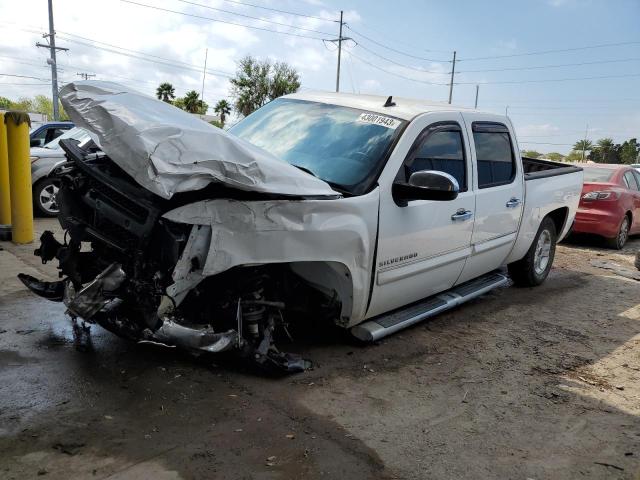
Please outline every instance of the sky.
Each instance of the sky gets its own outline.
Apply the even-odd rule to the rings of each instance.
[[[458,1],[276,0],[53,0],[57,45],[70,50],[57,53],[61,84],[79,79],[78,73],[90,73],[93,79],[116,81],[153,96],[159,83],[172,82],[178,95],[202,89],[204,60],[207,54],[207,71],[204,81],[204,100],[211,105],[230,96],[229,77],[235,73],[236,61],[246,55],[290,63],[299,71],[303,90],[335,90],[337,55],[335,40],[338,36],[340,10],[344,10],[344,37],[340,91],[447,101],[453,52],[457,51],[452,104],[472,107],[479,84],[478,109],[508,114],[515,125],[521,148],[567,154],[577,139],[612,137],[616,143],[640,135],[640,0],[510,0]],[[47,0],[0,0],[0,95],[14,99],[39,94],[51,95],[50,68],[46,64],[48,50],[34,46],[48,30]]]

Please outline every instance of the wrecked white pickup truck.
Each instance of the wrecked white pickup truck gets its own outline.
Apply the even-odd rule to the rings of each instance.
[[[44,261],[59,260],[60,282],[43,282],[23,274],[20,278],[32,291],[52,300],[65,302],[70,315],[135,340],[181,347],[197,353],[235,350],[265,368],[295,371],[305,368],[304,360],[277,350],[274,340],[292,325],[314,319],[335,322],[363,340],[375,340],[477,296],[509,281],[504,266],[516,284],[534,286],[544,281],[552,265],[556,242],[569,232],[582,188],[582,169],[563,164],[522,158],[508,117],[414,100],[323,93],[290,95],[271,102],[225,132],[167,104],[108,82],[78,82],[67,85],[60,94],[71,120],[91,133],[95,141],[81,148],[71,140],[61,142],[69,160],[53,173],[61,182],[59,220],[66,233],[62,244],[47,231],[36,254]]]

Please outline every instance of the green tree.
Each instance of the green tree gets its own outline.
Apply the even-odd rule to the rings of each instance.
[[[9,99],[5,97],[0,96],[0,109],[5,110],[10,110],[13,102]]]
[[[621,163],[625,164],[629,164],[636,163],[638,156],[640,152],[640,146],[638,143],[636,137],[624,142],[621,146],[619,155]]]
[[[236,75],[230,81],[236,111],[242,115],[246,116],[270,101],[283,95],[296,92],[300,87],[299,75],[294,68],[284,63],[277,63],[273,64],[268,60],[261,61],[247,55],[238,62]]]
[[[199,94],[194,90],[187,92],[183,98],[183,102],[185,111],[192,113],[197,113],[199,109],[199,101],[200,103]]]
[[[602,163],[617,163],[617,160],[613,154],[615,153],[614,144],[613,139],[609,138],[602,138],[597,141],[597,146],[596,148],[599,153],[600,157]]]
[[[536,159],[541,157],[542,155],[541,153],[534,150],[526,150],[522,152],[522,156],[523,156]]]
[[[582,161],[582,151],[579,151],[573,150],[565,157],[565,161],[573,163]]]
[[[581,158],[582,160],[587,159],[587,155],[586,153],[587,151],[591,151],[593,147],[592,141],[585,139],[576,142],[573,147],[574,150],[577,151],[581,152]]]
[[[179,97],[174,100],[170,102],[174,106],[190,113],[203,115],[207,113],[209,107],[207,103],[199,99],[199,94],[194,90],[192,90],[183,97]]]
[[[31,102],[31,111],[34,112],[44,114],[50,119],[53,119],[53,102],[51,98],[44,95],[36,95]],[[59,114],[60,120],[64,121],[69,120],[69,118],[64,109],[61,103],[59,101]]]
[[[226,117],[228,115],[231,113],[231,107],[228,102],[224,98],[223,100],[218,101],[214,108],[214,112],[220,116],[220,128],[224,128]]]
[[[163,101],[169,103],[176,98],[175,95],[175,89],[172,84],[167,82],[162,82],[158,87],[156,91],[156,95],[158,99]]]
[[[33,110],[33,106],[32,99],[26,97],[22,97],[17,101],[15,101],[11,103],[11,109],[14,110],[28,112]]]
[[[272,72],[269,85],[269,100],[277,98],[281,96],[296,92],[300,87],[301,85],[297,71],[291,66],[283,62],[278,62],[272,65]]]
[[[549,153],[544,155],[544,157],[550,160],[558,162],[562,161],[566,158],[563,155],[557,152],[551,152]]]

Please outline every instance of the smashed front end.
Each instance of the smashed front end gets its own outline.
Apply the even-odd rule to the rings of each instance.
[[[36,252],[43,262],[58,261],[60,281],[47,283],[23,274],[19,277],[32,292],[53,301],[63,302],[81,333],[83,324],[95,324],[134,341],[181,348],[197,354],[231,351],[268,370],[292,372],[307,368],[308,362],[279,350],[275,342],[288,337],[293,328],[317,319],[349,328],[364,317],[368,303],[377,222],[378,192],[345,199],[324,182],[259,148],[174,107],[113,83],[96,81],[68,83],[61,92],[62,103],[76,125],[89,131],[93,141],[81,146],[72,140],[60,141],[68,160],[53,172],[61,184],[57,200],[64,238],[58,239],[46,231]]]
[[[194,198],[177,196],[167,201],[138,186],[102,152],[82,150],[70,140],[62,145],[70,161],[58,168],[56,175],[60,180],[59,202],[61,209],[59,220],[65,232],[64,242],[57,240],[51,232],[45,232],[35,253],[45,262],[58,260],[61,280],[57,282],[43,282],[23,274],[19,277],[33,292],[50,300],[64,302],[71,317],[90,324],[97,324],[118,335],[135,341],[182,348],[198,354],[233,350],[268,370],[291,372],[302,370],[310,365],[299,357],[281,352],[275,346],[275,336],[288,336],[286,319],[300,311],[313,295],[318,305],[324,305],[326,315],[335,315],[335,305],[298,281],[283,267],[238,267],[206,279],[200,274],[206,258],[211,234],[209,226],[180,224],[161,217],[164,213]]]

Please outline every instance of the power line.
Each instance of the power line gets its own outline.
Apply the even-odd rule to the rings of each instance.
[[[423,73],[427,73],[445,75],[449,75],[451,72],[440,72],[425,70],[418,68],[409,66],[398,62],[381,55],[361,44],[356,42],[356,46],[361,48],[373,55],[381,59],[401,67]]]
[[[617,46],[640,44],[640,41],[627,41],[629,42],[624,42],[601,44],[586,46],[561,49],[557,49],[538,51],[522,53],[479,57],[465,58],[458,60],[461,61],[472,61],[492,59],[508,58],[524,56],[539,55],[554,53],[577,51],[598,48],[603,48]]]
[[[277,25],[282,26],[294,28],[299,30],[311,32],[329,36],[332,34],[329,33],[307,28],[295,26],[290,24],[269,20],[264,19],[250,15],[245,14],[206,5],[187,0],[175,0],[183,3],[199,7],[230,14],[263,22]]]
[[[254,4],[243,2],[236,0],[222,0],[224,1],[235,4],[266,10],[307,18],[330,22],[338,23],[338,20],[329,19],[316,16],[289,11]]]
[[[571,146],[575,144],[558,143],[544,142],[522,142],[520,141],[517,143],[522,144],[527,144],[542,145],[546,145],[565,146]]]
[[[64,40],[74,43],[120,55],[141,60],[174,68],[201,72],[202,70],[200,66],[188,64],[183,62],[166,59],[160,60],[156,60],[152,58],[146,58],[140,55],[147,55],[156,58],[162,58],[153,55],[142,53],[138,55],[119,51],[112,49],[72,39],[66,38]],[[218,72],[213,70],[207,69],[207,73],[208,73],[214,76],[219,76],[228,78],[232,78],[233,74]],[[114,47],[118,49],[123,47]]]
[[[153,58],[171,63],[184,65],[185,67],[194,68],[200,71],[201,67],[200,65],[192,64],[182,61],[159,56],[144,52],[123,47],[113,44],[100,41],[67,32],[58,32],[64,34],[63,36],[70,36],[84,40],[93,43],[110,47],[140,55]],[[208,69],[207,72],[216,72],[224,76],[232,76],[232,73],[214,69]],[[66,38],[67,41],[73,42],[73,40]],[[93,44],[88,46],[97,48]]]
[[[431,85],[435,85],[448,86],[450,83],[444,83],[430,82],[413,78],[407,77],[403,75],[392,72],[382,68],[354,54],[351,50],[347,50],[350,55],[355,58],[361,62],[366,64],[374,68],[390,75],[398,77],[407,80],[419,83]]]
[[[478,81],[470,82],[456,82],[455,85],[470,85],[479,84],[483,85],[496,84],[515,84],[538,83],[558,82],[600,79],[640,77],[640,73],[632,73],[634,74],[612,75],[595,76],[585,77],[575,77],[555,79],[526,80],[518,81],[502,81],[476,82]]]
[[[0,82],[0,85],[19,86],[49,86],[51,82],[33,83],[22,83],[4,82]]]
[[[380,29],[374,29],[369,26],[365,25],[359,25],[358,28],[363,28],[372,32],[375,33],[378,38],[384,37],[390,42],[408,48],[413,49],[417,51],[421,51],[431,53],[437,53],[452,54],[452,51],[448,50],[439,50],[427,49],[419,48],[414,45],[410,45],[409,43],[401,42],[393,38],[385,37],[383,33],[380,32]]]
[[[349,24],[344,24],[348,29],[355,34],[375,44],[390,51],[412,58],[425,61],[437,63],[451,63],[451,60],[446,60],[432,59],[414,55],[404,52],[388,46],[377,41],[354,30]]]
[[[318,40],[328,40],[325,38],[300,34],[291,32],[287,32],[249,25],[223,20],[216,19],[200,15],[192,14],[141,3],[130,0],[119,0],[122,2],[156,10],[205,20],[238,26],[257,30],[303,38],[306,38]],[[296,28],[295,26],[291,25],[290,28]]]
[[[43,78],[25,75],[11,74],[4,73],[0,73],[0,76],[4,76],[29,79],[39,80],[44,82],[48,82],[48,80]]]
[[[605,60],[585,62],[561,64],[521,67],[512,67],[497,69],[489,69],[467,70],[459,71],[458,73],[471,73],[496,72],[526,70],[544,69],[551,68],[556,68],[574,66],[578,66],[613,63],[618,63],[634,61],[640,61],[639,56],[634,58],[612,60]]]

